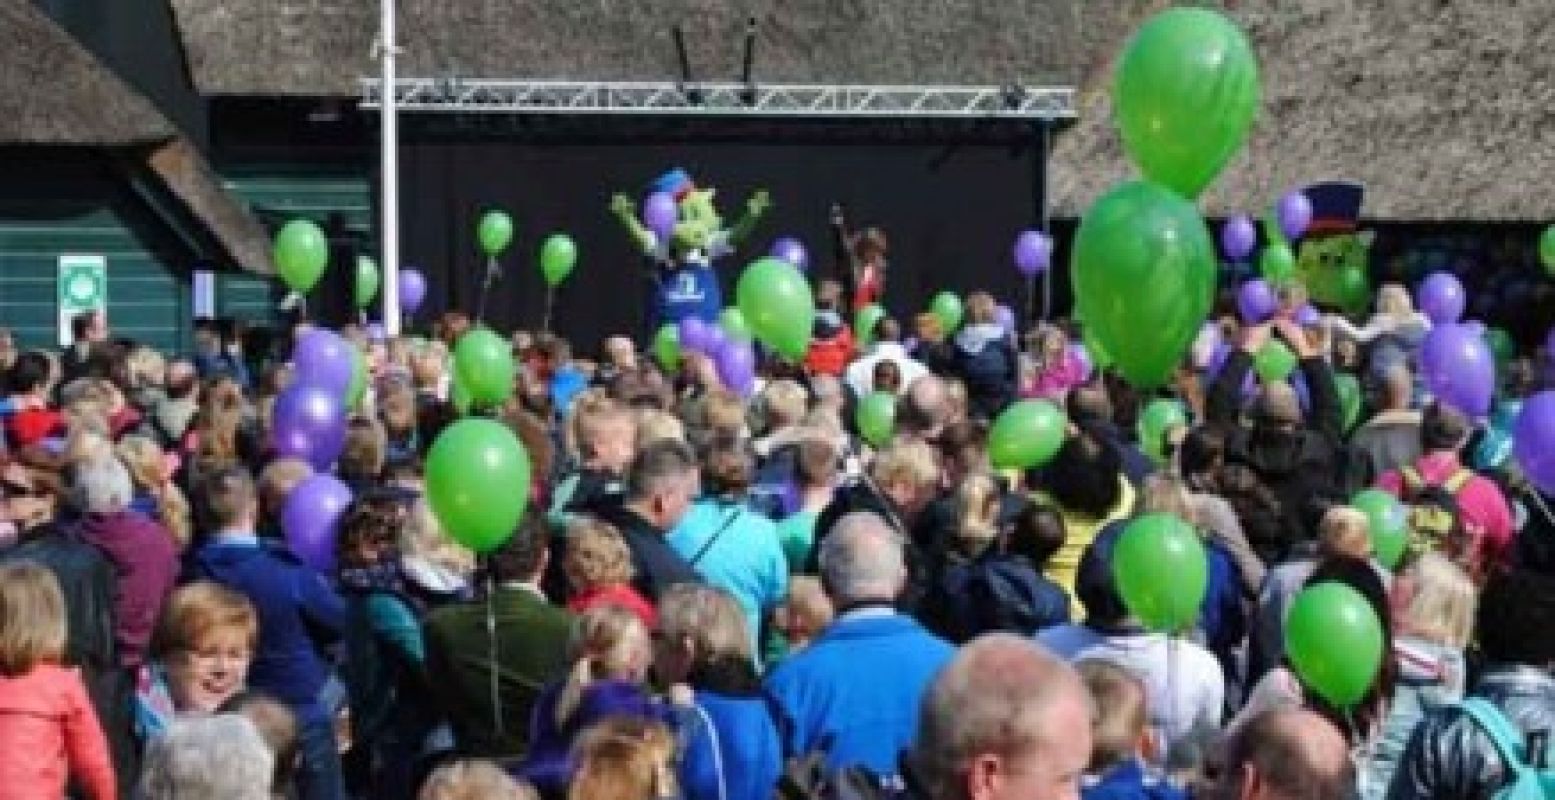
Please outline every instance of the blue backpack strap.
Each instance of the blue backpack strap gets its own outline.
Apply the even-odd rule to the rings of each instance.
[[[1525,755],[1524,736],[1493,704],[1479,697],[1469,697],[1458,705],[1491,740],[1511,772],[1520,775],[1531,769]]]

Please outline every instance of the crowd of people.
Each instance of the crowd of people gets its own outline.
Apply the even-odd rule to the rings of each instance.
[[[1209,323],[1231,347],[1220,363],[1189,353],[1171,386],[1145,393],[1085,361],[1079,328],[1059,321],[1018,337],[987,293],[970,294],[963,327],[947,332],[932,314],[851,331],[849,288],[822,280],[812,356],[797,363],[767,355],[748,397],[722,385],[710,359],[687,351],[673,370],[616,336],[588,360],[552,333],[513,332],[516,390],[501,408],[477,409],[512,428],[532,462],[529,511],[503,544],[479,558],[447,537],[423,494],[423,460],[440,431],[460,416],[450,396],[451,349],[472,323],[449,312],[426,335],[382,340],[356,324],[339,330],[363,352],[370,378],[333,471],[353,493],[334,530],[334,568],[323,570],[287,550],[286,500],[313,468],[269,448],[270,409],[289,380],[287,330],[262,351],[217,323],[200,323],[194,354],[172,355],[113,335],[102,313],[82,315],[64,352],[21,351],[4,337],[0,527],[0,796],[164,799],[561,798],[596,800],[807,798],[1490,798],[1521,776],[1555,723],[1555,515],[1509,459],[1479,458],[1485,425],[1423,393],[1414,362],[1424,321],[1395,286],[1370,324],[1297,317],[1298,298],[1265,323],[1245,324],[1229,311]],[[1337,708],[1312,689],[1285,652],[1284,617],[1301,589],[1328,581],[1359,591],[1383,625],[1386,658],[1361,702]],[[1147,513],[1175,514],[1198,531],[1208,557],[1208,588],[1193,631],[1172,636],[1145,628],[1119,591],[1112,555],[1130,520]],[[1069,425],[1055,457],[1027,471],[996,470],[989,458],[989,423],[1013,402],[1040,396],[1060,405]],[[1385,566],[1354,494],[1373,486],[1438,513],[1395,564]],[[1273,338],[1297,356],[1300,382],[1248,385],[1256,354]],[[868,445],[854,420],[860,399],[882,391],[897,398],[890,438]],[[1135,428],[1142,406],[1161,396],[1180,400],[1188,417],[1148,443]],[[1520,361],[1503,370],[1501,393],[1515,399],[1535,390],[1534,369]],[[1364,387],[1360,416],[1347,425],[1335,381],[1342,372]]]

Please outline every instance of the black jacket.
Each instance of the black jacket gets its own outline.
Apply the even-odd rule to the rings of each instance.
[[[990,420],[1016,399],[1019,369],[1018,353],[998,325],[973,325],[965,328],[956,336],[952,360],[954,374],[966,384],[970,414],[975,418]]]
[[[633,587],[646,598],[656,604],[670,585],[681,583],[697,583],[702,581],[693,569],[670,547],[665,538],[666,533],[653,526],[650,522],[623,505],[600,507],[594,511],[600,519],[615,526],[621,533],[631,553],[634,570]]]
[[[841,488],[836,493],[833,500],[821,513],[817,520],[811,553],[805,567],[806,574],[819,574],[819,558],[822,543],[839,520],[847,514],[855,512],[876,513],[902,537],[907,571],[907,585],[898,601],[898,609],[910,614],[916,609],[927,590],[933,572],[930,560],[920,544],[926,536],[922,531],[911,528],[901,511],[887,498],[878,493],[868,482],[861,481]]]
[[[1250,426],[1235,425],[1226,440],[1226,463],[1239,464],[1250,468],[1281,503],[1279,541],[1258,543],[1255,547],[1268,563],[1281,560],[1292,544],[1314,537],[1320,517],[1333,504],[1340,503],[1361,486],[1350,486],[1355,481],[1342,437],[1342,415],[1331,369],[1322,359],[1311,358],[1300,361],[1300,368],[1310,391],[1311,407],[1304,425],[1293,430],[1280,430],[1255,423]],[[1239,423],[1241,386],[1253,363],[1252,356],[1241,350],[1232,351],[1208,392],[1206,414],[1210,422]]]
[[[1510,774],[1489,736],[1458,706],[1449,706],[1432,713],[1416,727],[1386,793],[1389,800],[1412,800],[1416,798],[1453,798],[1457,800],[1489,800],[1504,786]],[[1525,666],[1490,667],[1469,694],[1491,701],[1512,724],[1529,736],[1542,736],[1546,742],[1555,732],[1555,679],[1547,671]]]

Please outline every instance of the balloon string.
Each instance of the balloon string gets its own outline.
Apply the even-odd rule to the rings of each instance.
[[[495,256],[488,256],[486,273],[478,293],[475,321],[478,325],[483,321],[486,302],[490,287],[495,282],[498,272],[498,264]]]
[[[1178,715],[1178,694],[1176,689],[1177,653],[1177,632],[1167,634],[1167,643],[1166,693],[1168,712],[1167,724],[1163,726],[1162,739],[1159,756],[1162,763],[1169,763],[1169,751],[1172,740],[1170,729],[1171,719]]]
[[[486,627],[488,640],[490,689],[493,714],[494,731],[500,738],[504,733],[504,727],[499,684],[498,644],[496,634],[496,623],[494,602],[496,587],[495,577],[489,559],[487,565],[486,619]]]
[[[546,292],[545,307],[542,322],[542,332],[546,333],[550,333],[553,312],[555,291],[554,287],[548,286]]]

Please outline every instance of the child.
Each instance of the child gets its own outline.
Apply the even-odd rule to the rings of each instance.
[[[569,525],[563,569],[571,590],[566,607],[577,614],[603,605],[615,605],[632,612],[651,630],[656,624],[656,613],[653,605],[634,589],[631,583],[635,573],[629,549],[618,530],[612,525],[590,517],[582,517]]]
[[[636,451],[637,429],[636,420],[628,409],[606,398],[585,404],[581,402],[575,412],[574,425],[581,464],[558,483],[549,512],[549,519],[555,528],[565,528],[577,512],[585,512],[619,498],[624,492],[623,477]]]
[[[1081,797],[1086,800],[1185,800],[1187,796],[1182,790],[1146,772],[1145,767],[1154,756],[1154,742],[1147,719],[1145,688],[1142,682],[1120,666],[1097,660],[1081,661],[1076,667],[1091,694],[1095,710],[1092,726],[1092,755],[1082,785]]]
[[[537,701],[531,723],[531,748],[522,772],[545,797],[554,796],[570,779],[574,768],[569,752],[581,733],[591,725],[609,717],[629,717],[668,723],[674,716],[669,706],[654,699],[644,686],[652,659],[650,632],[635,614],[618,606],[605,605],[588,610],[576,619],[569,648],[573,664],[564,680],[547,688]]]
[[[825,593],[818,578],[811,576],[794,576],[790,579],[788,598],[774,611],[776,626],[786,639],[787,654],[792,655],[804,649],[830,625],[835,613],[830,600]]]
[[[0,784],[6,797],[62,797],[69,776],[73,776],[93,800],[111,800],[116,797],[117,785],[104,734],[77,671],[60,665],[66,642],[64,599],[54,574],[30,562],[0,566],[0,753]]]

